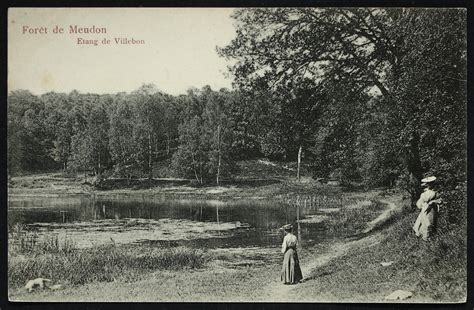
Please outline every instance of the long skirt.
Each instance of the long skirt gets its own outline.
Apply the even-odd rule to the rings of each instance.
[[[424,240],[428,239],[434,234],[436,230],[438,214],[438,210],[437,206],[434,206],[429,209],[426,207],[422,208],[418,216],[413,228],[417,237],[421,235]]]
[[[300,268],[298,256],[296,250],[290,248],[285,252],[284,256],[282,269],[281,274],[281,281],[287,284],[294,284],[299,282],[303,278],[302,273]]]

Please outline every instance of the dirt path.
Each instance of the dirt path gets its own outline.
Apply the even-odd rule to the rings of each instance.
[[[379,232],[356,240],[348,241],[340,241],[333,244],[328,252],[315,258],[309,257],[300,258],[302,271],[304,277],[304,281],[310,281],[313,279],[307,277],[315,270],[325,265],[335,258],[339,257],[343,255],[353,248],[362,247],[368,247],[376,245],[382,240],[383,237]],[[297,289],[299,285],[283,285],[280,281],[274,280],[264,289],[264,293],[262,295],[263,299],[278,302],[283,302],[292,300],[292,291]],[[365,234],[372,232],[376,228],[386,222],[392,215],[394,211],[395,211],[401,208],[388,200],[378,200],[387,205],[387,208],[376,218],[367,224],[367,228],[362,232]]]
[[[365,234],[370,232],[379,226],[383,224],[388,220],[389,220],[398,207],[394,203],[387,200],[382,199],[378,200],[388,206],[388,208],[382,212],[379,216],[367,224],[367,228],[362,232]]]

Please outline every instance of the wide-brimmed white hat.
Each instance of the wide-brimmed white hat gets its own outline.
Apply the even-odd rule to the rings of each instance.
[[[429,176],[431,177],[427,177],[421,180],[423,186],[424,185],[425,185],[429,183],[434,182],[437,178],[434,176]]]
[[[291,224],[288,224],[284,225],[280,228],[286,231],[291,231],[293,229],[293,225]]]

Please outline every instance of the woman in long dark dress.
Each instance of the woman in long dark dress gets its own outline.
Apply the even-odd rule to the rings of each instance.
[[[287,225],[283,226],[286,235],[283,240],[282,246],[282,250],[281,250],[284,255],[283,264],[281,274],[281,279],[284,284],[295,284],[299,282],[303,279],[302,273],[300,268],[299,261],[296,248],[297,248],[298,242],[297,238],[292,232],[292,224]]]

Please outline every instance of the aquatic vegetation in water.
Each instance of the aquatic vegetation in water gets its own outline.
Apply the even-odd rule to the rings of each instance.
[[[242,229],[247,229],[249,225],[238,221],[232,222],[208,222],[194,221],[183,219],[168,219],[164,218],[159,220],[145,219],[125,219],[115,220],[111,219],[68,223],[36,223],[27,226],[31,229],[35,229],[35,238],[43,243],[47,242],[52,233],[58,235],[60,239],[64,239],[68,238],[74,241],[77,248],[84,248],[106,244],[113,238],[117,244],[127,244],[135,242],[165,240],[169,241],[178,240],[188,240],[200,238],[215,238]]]

